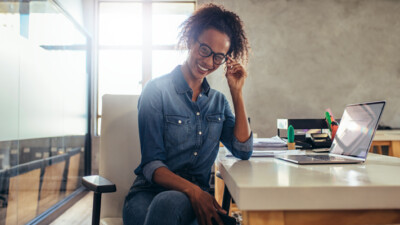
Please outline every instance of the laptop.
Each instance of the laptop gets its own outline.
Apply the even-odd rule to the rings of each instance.
[[[373,102],[347,105],[345,109],[338,129],[328,154],[308,155],[283,155],[275,158],[298,164],[348,164],[361,163],[365,162],[371,144],[386,102],[384,101],[379,101],[377,102]]]

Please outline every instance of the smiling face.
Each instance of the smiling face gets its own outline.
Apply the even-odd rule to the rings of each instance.
[[[214,64],[213,60],[214,54],[212,54],[208,57],[204,57],[199,54],[200,43],[205,45],[209,47],[214,53],[221,53],[226,55],[229,50],[230,46],[230,41],[229,37],[225,34],[215,29],[211,28],[204,31],[198,38],[198,40],[192,40],[190,47],[189,55],[186,61],[186,65],[188,68],[188,73],[184,73],[186,81],[194,81],[194,82],[198,81],[202,82],[203,79],[209,74],[216,70],[220,65]]]

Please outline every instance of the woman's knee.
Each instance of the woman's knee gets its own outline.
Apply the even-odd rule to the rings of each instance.
[[[177,191],[164,191],[155,196],[152,202],[150,207],[156,207],[174,209],[178,208],[180,210],[183,208],[191,208],[191,204],[189,199],[184,193]]]
[[[123,210],[123,216],[124,224],[135,225],[143,225],[144,222],[147,214],[148,208],[151,203],[154,196],[154,194],[152,193],[144,192],[140,192],[135,194],[132,198],[128,199],[125,200]]]
[[[166,191],[160,193],[156,196],[154,198],[149,208],[149,213],[155,218],[164,218],[164,220],[176,221],[176,224],[188,224],[188,221],[194,220],[195,216],[189,199],[184,193],[177,191]]]

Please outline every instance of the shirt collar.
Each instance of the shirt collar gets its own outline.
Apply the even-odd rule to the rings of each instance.
[[[173,83],[177,92],[177,93],[182,94],[191,91],[191,89],[190,87],[184,78],[184,76],[181,70],[181,66],[179,65],[172,71],[173,77]],[[208,96],[208,95],[210,88],[206,78],[204,78],[203,81],[202,86],[202,90],[203,90],[205,95]]]

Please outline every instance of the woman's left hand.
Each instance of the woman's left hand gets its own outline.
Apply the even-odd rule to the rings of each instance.
[[[231,91],[231,92],[236,93],[241,92],[242,88],[243,88],[244,82],[247,76],[247,73],[244,68],[241,64],[233,60],[233,59],[227,55],[228,59],[226,63],[226,73],[225,75],[227,79],[229,87]]]

